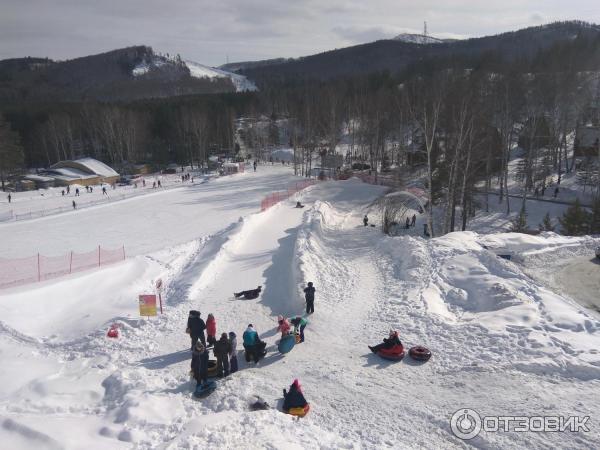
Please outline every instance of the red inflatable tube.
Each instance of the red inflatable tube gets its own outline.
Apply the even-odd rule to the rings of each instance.
[[[385,359],[397,361],[402,359],[405,355],[404,347],[401,345],[396,345],[393,347],[388,349],[384,348],[378,351],[376,354]]]
[[[422,346],[415,346],[411,348],[410,347],[409,353],[410,357],[416,360],[421,361],[427,361],[430,359],[431,355],[431,351],[428,349]]]

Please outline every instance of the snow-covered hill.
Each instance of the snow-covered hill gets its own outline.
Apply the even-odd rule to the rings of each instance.
[[[118,265],[36,285],[0,292],[0,440],[8,449],[51,448],[281,448],[370,449],[393,448],[464,448],[465,444],[451,433],[450,418],[456,410],[471,408],[483,415],[590,416],[600,408],[600,322],[568,298],[529,278],[520,266],[499,258],[487,248],[503,247],[515,252],[542,256],[546,250],[585,248],[594,240],[543,235],[454,233],[430,241],[414,236],[391,238],[360,222],[366,212],[376,224],[379,218],[373,203],[386,189],[357,181],[323,182],[264,212],[251,214],[249,206],[266,190],[279,189],[282,181],[295,182],[290,170],[280,166],[259,166],[259,170],[129,201],[127,211],[115,204],[103,207],[102,215],[87,209],[66,216],[26,222],[28,233],[13,235],[24,244],[54,228],[68,229],[69,239],[87,243],[91,237],[126,229],[126,238],[138,255]],[[256,365],[246,363],[239,352],[240,371],[218,382],[218,390],[202,402],[191,399],[189,338],[184,332],[189,309],[215,314],[218,333],[233,330],[239,335],[252,322],[268,345],[268,356]],[[469,443],[480,448],[596,448],[600,437],[593,425],[588,433],[483,432]],[[316,313],[308,317],[305,342],[285,356],[277,352],[276,316],[303,313],[302,287],[309,279],[317,286]],[[383,361],[366,348],[380,340],[391,327],[399,330],[405,345],[426,344],[435,356],[427,363]],[[297,376],[312,407],[309,415],[300,421],[279,412],[282,391]],[[164,280],[165,315],[148,320],[137,317],[136,294],[149,292],[158,276]],[[262,296],[255,300],[235,300],[232,291],[263,285]],[[250,412],[249,405],[260,394],[273,408],[268,411]],[[104,336],[112,322],[121,324],[121,337],[115,341]],[[293,208],[296,199],[306,204],[304,209]]]
[[[136,77],[143,76],[148,74],[155,70],[166,70],[170,66],[177,69],[183,67],[188,69],[191,76],[197,78],[206,79],[229,78],[235,87],[236,92],[256,91],[258,87],[244,76],[223,70],[207,66],[188,60],[184,61],[172,59],[161,55],[151,54],[133,68],[131,73]]]
[[[235,86],[237,91],[237,92],[252,91],[257,91],[256,85],[250,80],[244,76],[220,69],[207,66],[191,61],[186,60],[185,63],[189,69],[192,76],[200,78],[230,78]]]
[[[447,43],[456,41],[456,39],[441,39],[430,36],[420,34],[402,33],[393,38],[393,40],[410,43],[421,44],[436,44]]]

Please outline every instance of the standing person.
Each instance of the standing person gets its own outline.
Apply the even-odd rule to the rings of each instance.
[[[70,185],[67,185],[66,191],[67,195],[70,193]]]
[[[60,192],[62,192],[62,196],[65,196],[65,190],[64,189]]]
[[[156,181],[153,181],[152,189],[153,187],[153,189],[156,188]]]
[[[76,209],[76,203],[74,199],[72,202],[72,205],[73,209]]]
[[[106,188],[104,185],[102,188],[102,194],[104,195],[108,195],[107,192]]]
[[[406,216],[405,227],[407,229],[411,228],[410,227],[410,219],[407,217]]]
[[[557,187],[559,186],[555,187],[554,194],[554,198],[558,198],[557,197],[559,193],[559,187]]]
[[[142,181],[142,186],[145,187],[146,185],[145,178],[143,178]]]
[[[257,166],[257,162],[255,159],[253,164],[254,172],[256,172]]]
[[[365,227],[368,226],[368,220],[369,220],[367,215],[365,213],[364,219],[363,217],[363,222]]]
[[[191,368],[193,376],[197,382],[197,386],[206,383],[208,379],[208,365],[209,357],[208,352],[205,347],[201,342],[197,342],[193,350],[192,358],[191,363]]]
[[[213,352],[216,357],[217,361],[217,376],[220,377],[229,376],[229,355],[231,351],[231,347],[230,343],[228,339],[228,334],[224,332],[221,336],[219,340],[214,344],[214,348]]]
[[[416,224],[416,214],[413,214],[411,222],[411,226],[414,227]]]
[[[315,293],[316,289],[313,287],[313,283],[312,282],[308,282],[308,286],[304,289],[306,305],[306,314],[310,314],[314,313],[314,305]]]
[[[214,345],[216,342],[216,318],[215,320],[213,313],[209,313],[207,319],[206,323],[207,339],[208,345]]]
[[[206,329],[206,325],[201,317],[201,312],[194,310],[190,310],[188,318],[186,332],[190,335],[191,341],[191,348],[193,352],[193,350],[199,339],[203,345],[206,346],[204,331]]]
[[[161,188],[161,180],[159,179],[157,183],[158,183],[158,188]]]
[[[12,203],[11,202],[12,197],[10,193],[9,193],[7,197],[8,199],[8,203]]]
[[[294,327],[294,334],[297,334],[299,331],[300,338],[300,342],[304,342],[304,330],[306,326],[308,323],[307,319],[301,316],[297,316],[289,319],[290,323],[295,326]]]
[[[245,358],[248,363],[252,358],[256,364],[266,353],[265,349],[267,344],[259,339],[258,333],[254,329],[252,324],[249,324],[243,335],[243,344],[245,351]]]
[[[230,373],[234,373],[238,371],[237,350],[237,338],[235,333],[232,330],[229,334],[230,350],[229,357]]]
[[[276,331],[281,332],[281,336],[282,338],[286,336],[290,333],[291,328],[289,323],[283,316],[279,315],[278,318],[278,327]]]
[[[76,188],[75,192],[75,196],[79,196],[80,195],[79,192],[79,188]]]

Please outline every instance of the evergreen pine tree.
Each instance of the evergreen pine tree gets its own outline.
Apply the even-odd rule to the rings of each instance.
[[[558,218],[562,228],[561,232],[566,235],[573,236],[578,236],[587,234],[589,231],[589,226],[591,218],[591,214],[586,211],[581,205],[578,198],[575,203],[567,209],[562,218]]]
[[[20,143],[20,139],[19,134],[12,130],[10,125],[0,114],[0,184],[3,191],[5,190],[5,182],[8,176],[16,170],[22,167],[24,163],[24,154],[23,149]]]
[[[527,228],[527,215],[525,205],[523,204],[518,216],[512,221],[512,224],[511,231],[516,232],[522,232],[526,230]]]
[[[549,213],[550,212],[547,212],[543,219],[542,223],[539,226],[539,230],[542,231],[554,231],[555,227],[556,226],[552,225],[551,219]]]

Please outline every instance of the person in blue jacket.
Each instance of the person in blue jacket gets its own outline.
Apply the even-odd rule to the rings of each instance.
[[[243,344],[245,351],[245,358],[248,363],[252,358],[256,364],[260,359],[260,358],[266,354],[265,348],[267,344],[259,339],[258,333],[254,329],[252,324],[249,324],[247,328],[243,334]]]

